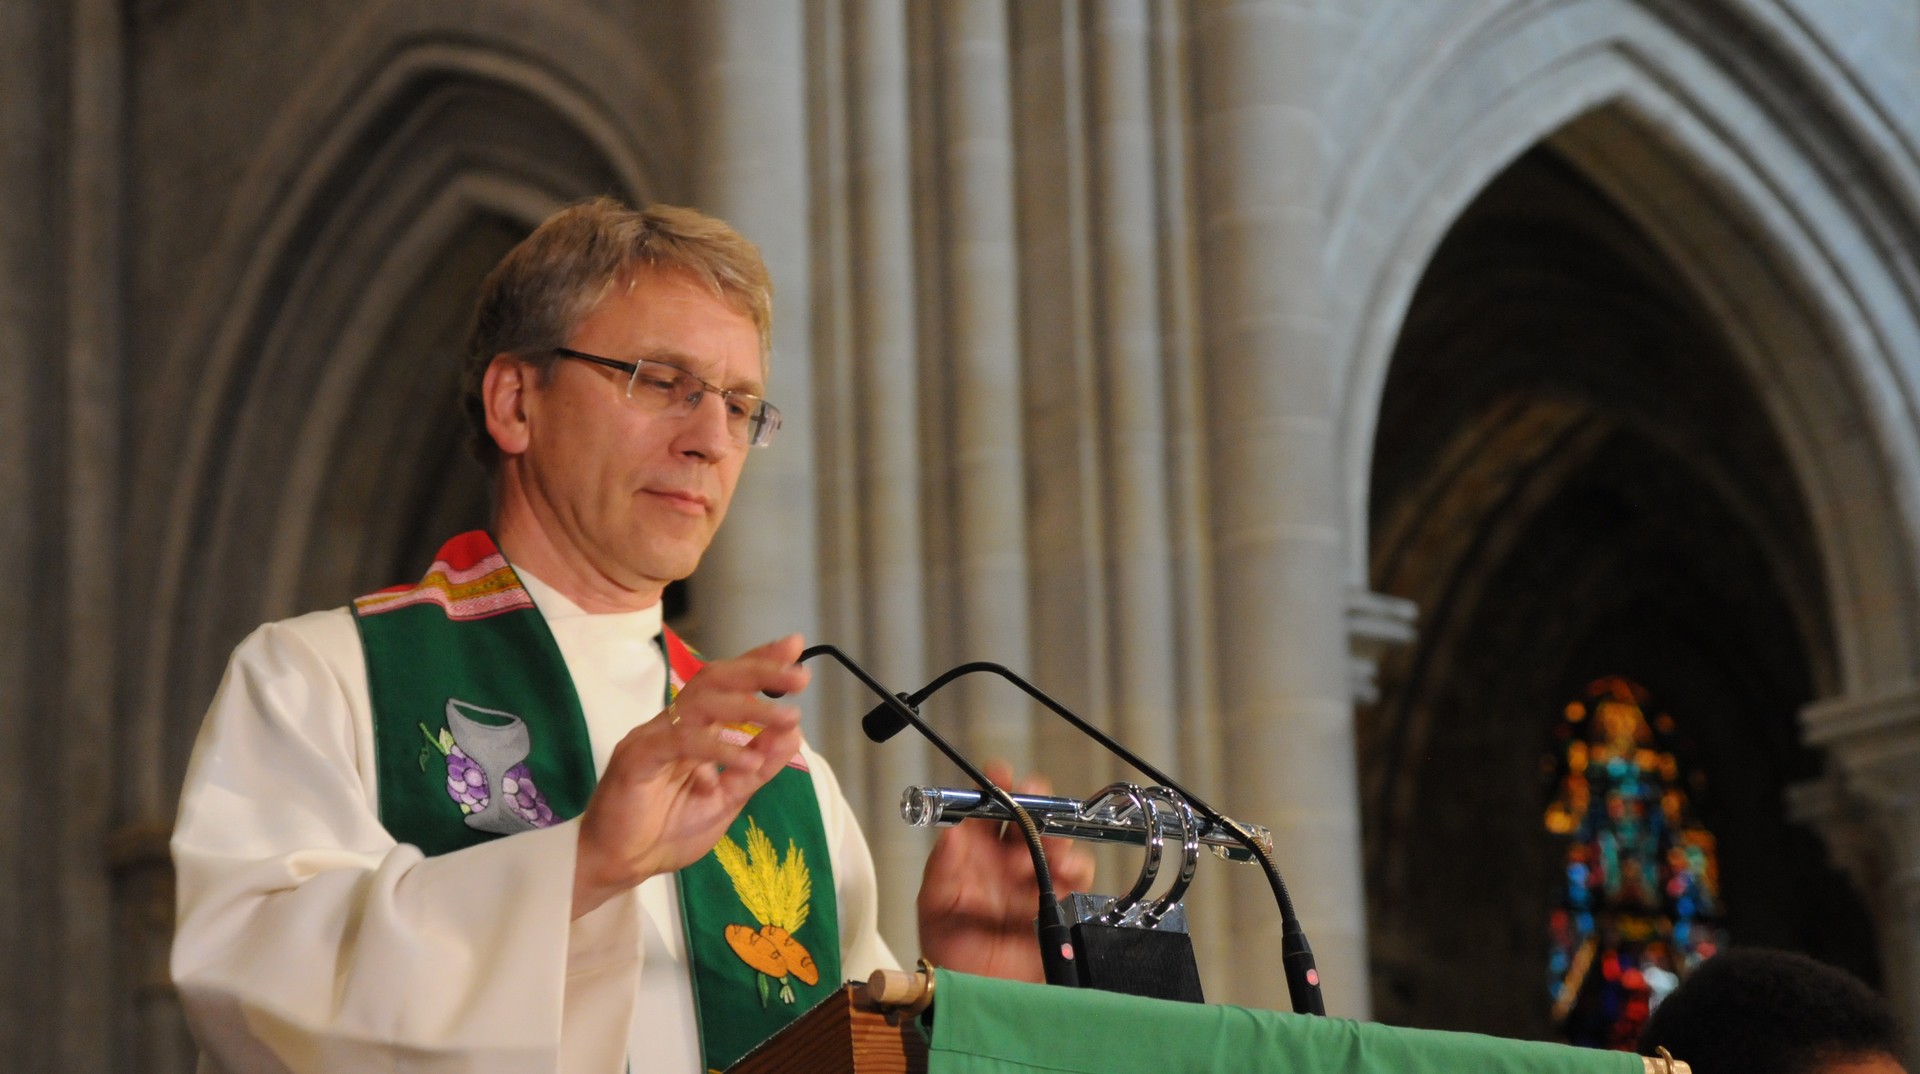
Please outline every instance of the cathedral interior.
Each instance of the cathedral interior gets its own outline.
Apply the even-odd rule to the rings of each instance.
[[[792,432],[750,467],[726,529],[668,613],[706,651],[734,652],[791,629],[846,647],[891,682],[916,684],[963,660],[1000,659],[1243,818],[1270,826],[1326,975],[1330,1013],[1403,1025],[1585,1042],[1581,1020],[1625,967],[1678,973],[1724,944],[1794,949],[1854,973],[1920,1023],[1920,141],[1920,6],[1901,0],[347,0],[12,0],[0,5],[0,362],[0,551],[15,573],[0,595],[0,808],[28,822],[0,837],[0,1046],[18,1071],[190,1071],[196,1055],[166,968],[174,895],[167,841],[189,751],[230,651],[256,626],[416,577],[446,536],[487,523],[489,493],[458,407],[459,358],[481,277],[549,212],[591,195],[700,206],[758,242],[776,281],[772,384]],[[911,893],[929,842],[895,818],[900,787],[953,778],[920,746],[865,742],[858,684],[823,676],[807,701],[807,729],[858,807],[888,892],[882,924],[896,952],[914,951]],[[1283,1009],[1271,909],[1258,879],[1204,867],[1187,904],[1209,999]],[[1041,769],[1076,796],[1119,774],[1025,702],[976,684],[933,711],[971,752]]]

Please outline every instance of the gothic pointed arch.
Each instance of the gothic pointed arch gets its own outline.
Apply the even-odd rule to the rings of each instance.
[[[1539,772],[1561,704],[1585,682],[1626,674],[1686,714],[1717,792],[1705,823],[1722,836],[1728,928],[1737,941],[1816,949],[1870,977],[1878,965],[1861,901],[1831,868],[1817,839],[1786,819],[1785,788],[1819,772],[1819,757],[1800,740],[1795,717],[1832,668],[1827,596],[1814,525],[1790,475],[1793,467],[1719,320],[1650,237],[1563,155],[1545,146],[1520,157],[1461,216],[1435,255],[1409,309],[1381,401],[1371,488],[1371,586],[1422,607],[1421,639],[1382,663],[1380,700],[1361,715],[1362,773],[1378,1011],[1390,1019],[1543,1038],[1554,1029],[1543,995],[1511,984],[1547,961],[1549,898],[1560,862],[1554,842],[1540,827]]]
[[[660,185],[654,146],[638,146],[616,110],[628,104],[612,87],[584,84],[572,74],[567,55],[573,48],[609,49],[608,40],[559,42],[544,56],[529,48],[540,41],[424,31],[404,26],[354,78],[338,78],[331,103],[300,102],[311,139],[249,180],[237,205],[264,187],[277,196],[257,199],[257,215],[235,219],[236,241],[256,243],[230,262],[243,266],[186,321],[191,422],[174,449],[177,479],[170,502],[151,506],[175,522],[154,563],[156,623],[172,624],[144,640],[154,686],[147,718],[174,726],[163,739],[181,753],[231,644],[257,622],[332,604],[414,568],[448,526],[482,523],[486,509],[483,474],[461,450],[466,437],[457,401],[458,358],[476,286],[487,269],[540,219],[566,202],[601,193],[647,201]],[[624,66],[599,57],[602,72]]]
[[[1503,9],[1447,32],[1447,46],[1412,58],[1375,113],[1341,118],[1373,126],[1360,155],[1335,162],[1328,207],[1330,291],[1364,298],[1356,307],[1334,311],[1346,367],[1341,406],[1353,585],[1364,585],[1370,521],[1367,490],[1382,392],[1408,304],[1443,236],[1497,172],[1537,145],[1549,144],[1632,219],[1723,324],[1734,356],[1784,449],[1813,524],[1833,636],[1830,666],[1820,669],[1822,694],[1871,692],[1913,679],[1920,648],[1920,568],[1903,533],[1911,521],[1909,489],[1920,479],[1920,436],[1907,418],[1915,392],[1896,356],[1920,338],[1920,295],[1892,252],[1920,241],[1920,210],[1885,119],[1863,98],[1833,92],[1832,56],[1773,4],[1732,0],[1675,7],[1616,0],[1596,5],[1546,4],[1520,12]]]
[[[1449,1013],[1446,998],[1473,990],[1414,967],[1470,964],[1517,976],[1541,957],[1541,922],[1486,908],[1457,921],[1420,917],[1420,905],[1521,906],[1548,869],[1527,776],[1544,749],[1529,719],[1581,682],[1632,673],[1674,706],[1703,712],[1711,766],[1741,773],[1719,800],[1757,823],[1730,828],[1724,859],[1734,937],[1823,952],[1871,977],[1884,961],[1897,995],[1902,925],[1868,917],[1815,836],[1787,820],[1786,789],[1823,771],[1800,726],[1817,699],[1878,695],[1915,678],[1920,596],[1909,530],[1920,458],[1903,355],[1920,339],[1915,286],[1895,253],[1920,236],[1910,155],[1867,96],[1833,77],[1835,58],[1782,4],[1737,0],[1675,6],[1607,0],[1485,9],[1478,20],[1447,27],[1440,46],[1381,60],[1392,85],[1333,89],[1333,121],[1369,131],[1330,166],[1327,225],[1335,346],[1346,357],[1341,409],[1351,583],[1418,604],[1420,639],[1381,663],[1380,701],[1359,713],[1376,1012],[1385,1017],[1543,1036],[1548,1027],[1535,995]],[[1769,859],[1816,878],[1794,891]],[[1386,4],[1374,18],[1414,17],[1414,5]],[[1454,793],[1467,771],[1493,794]],[[1492,858],[1452,850],[1502,846]],[[1410,50],[1421,35],[1386,34]]]

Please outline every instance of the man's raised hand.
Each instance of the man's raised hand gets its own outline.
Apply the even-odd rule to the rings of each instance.
[[[934,965],[976,974],[1036,982],[1045,981],[1035,928],[1038,886],[1027,844],[1015,825],[969,820],[943,831],[928,859],[917,902],[921,953]],[[1069,892],[1090,890],[1094,876],[1094,856],[1065,839],[1050,837],[1042,840],[1057,895],[1063,900]],[[999,787],[1012,784],[1012,768],[1001,761],[987,765],[984,774]],[[1049,794],[1047,780],[1030,776],[1014,788],[1021,793]]]
[[[573,891],[573,914],[576,918],[650,877],[683,868],[710,851],[750,797],[785,766],[800,747],[799,709],[765,699],[762,694],[793,695],[806,688],[810,671],[797,663],[804,641],[796,634],[704,667],[687,684],[667,710],[629,732],[615,748],[581,819]],[[722,724],[755,724],[763,730],[745,745],[730,744],[722,735]]]

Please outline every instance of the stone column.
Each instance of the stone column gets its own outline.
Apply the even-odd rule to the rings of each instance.
[[[1348,678],[1341,531],[1333,412],[1334,370],[1325,326],[1321,255],[1320,125],[1314,69],[1313,2],[1241,1],[1195,6],[1202,136],[1200,193],[1206,292],[1210,486],[1224,750],[1235,815],[1274,828],[1278,856],[1320,963],[1329,1013],[1362,1018],[1369,1014],[1356,764]],[[1242,880],[1233,893],[1237,978],[1241,1001],[1284,1009],[1288,1001],[1278,965],[1280,922],[1265,889]]]
[[[10,1063],[24,1070],[56,1070],[66,1066],[50,1038],[58,1019],[46,974],[61,962],[45,925],[54,909],[48,856],[63,830],[54,829],[63,790],[51,775],[47,716],[55,714],[58,695],[37,672],[56,656],[49,643],[60,627],[48,621],[50,598],[46,573],[38,567],[47,553],[45,520],[54,510],[47,489],[57,427],[47,414],[58,393],[52,371],[60,365],[54,175],[63,147],[54,72],[64,66],[67,47],[57,35],[62,5],[49,0],[0,3],[0,363],[11,389],[0,393],[0,505],[0,560],[15,566],[10,583],[0,587],[0,681],[10,696],[0,708],[0,753],[15,778],[0,780],[0,815],[38,820],[10,825],[0,835],[0,950],[10,953],[0,964],[0,1038]]]
[[[1178,776],[1223,809],[1232,803],[1223,773],[1217,681],[1207,437],[1212,418],[1204,384],[1197,211],[1193,183],[1196,165],[1193,49],[1184,0],[1153,0],[1150,13],[1151,98],[1157,105],[1154,116],[1160,279],[1157,299],[1165,374],[1170,555],[1173,561],[1175,706],[1172,723],[1178,742]],[[1197,955],[1210,995],[1237,996],[1228,878],[1251,867],[1215,862],[1206,866],[1185,900]]]
[[[1810,704],[1800,716],[1809,744],[1826,749],[1830,764],[1826,782],[1794,789],[1791,802],[1796,819],[1814,823],[1827,840],[1833,856],[1865,890],[1877,922],[1887,995],[1897,1011],[1910,1012],[1920,1000],[1920,689],[1908,687],[1882,694],[1831,699]],[[1920,1042],[1909,1044],[1908,1067],[1920,1066]]]
[[[696,87],[695,204],[729,222],[760,247],[774,279],[774,357],[766,395],[782,409],[786,424],[772,446],[752,452],[728,517],[691,587],[703,646],[712,656],[730,655],[790,631],[816,632],[819,617],[816,458],[811,353],[811,310],[804,6],[787,0],[711,0],[688,8],[697,25]]]
[[[899,690],[912,690],[927,680],[927,613],[922,543],[920,421],[906,14],[902,0],[851,0],[847,7],[850,274],[854,315],[852,329],[853,387],[857,404],[863,658],[879,678]],[[927,749],[911,731],[868,753],[868,785],[872,792],[868,832],[878,870],[895,896],[882,902],[888,935],[910,938],[916,925],[910,898],[929,847],[926,835],[899,822],[894,804],[898,790],[927,776]]]
[[[160,821],[172,797],[160,782],[163,752],[143,749],[151,740],[115,724],[121,626],[118,565],[126,536],[120,528],[124,355],[125,235],[126,51],[123,5],[115,0],[80,0],[69,7],[69,136],[66,187],[62,554],[60,702],[57,708],[59,784],[69,791],[51,815],[56,855],[60,1068],[103,1070],[135,1045],[120,1018],[129,1007],[121,975],[137,976],[139,1015],[167,1023],[170,1003],[166,980],[147,977],[169,940],[171,907],[163,906],[156,930],[152,906],[116,906],[104,845],[117,816]],[[165,858],[143,862],[122,879],[167,873]],[[102,923],[118,919],[121,944]]]
[[[1104,479],[1111,685],[1108,717],[1114,734],[1141,754],[1174,771],[1178,770],[1174,644],[1175,611],[1172,588],[1165,408],[1166,371],[1162,349],[1156,172],[1147,0],[1104,0],[1091,9],[1089,54],[1097,336],[1102,357],[1099,421]]]
[[[1025,476],[1032,663],[1021,671],[1071,710],[1103,722],[1111,710],[1106,527],[1110,514],[1104,501],[1092,258],[1085,18],[1090,10],[1083,4],[1011,4],[1009,33],[1020,46],[1012,68],[1019,237]],[[1117,767],[1066,724],[1036,710],[1032,744],[1041,766],[1061,791],[1084,794],[1111,781]],[[1102,876],[1114,876],[1123,857],[1116,847],[1099,850]]]
[[[941,177],[943,181],[951,436],[946,463],[954,476],[956,650],[962,659],[996,659],[1018,670],[1028,666],[1030,640],[1018,310],[1015,201],[1007,10],[1001,0],[946,0],[936,6],[941,58]],[[1027,706],[1015,704],[1004,687],[978,688],[963,682],[964,747],[978,758],[1004,757],[1023,769],[1031,767],[1031,732]]]

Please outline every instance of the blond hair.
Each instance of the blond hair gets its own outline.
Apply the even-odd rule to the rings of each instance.
[[[763,373],[770,356],[772,281],[756,246],[723,221],[690,208],[654,204],[637,210],[605,196],[567,206],[547,219],[503,258],[482,282],[464,360],[462,394],[476,456],[491,472],[498,460],[498,450],[487,430],[481,387],[486,372],[496,355],[513,354],[533,364],[543,384],[559,358],[554,353],[617,285],[631,286],[639,272],[674,271],[696,280],[753,322],[759,336]]]

